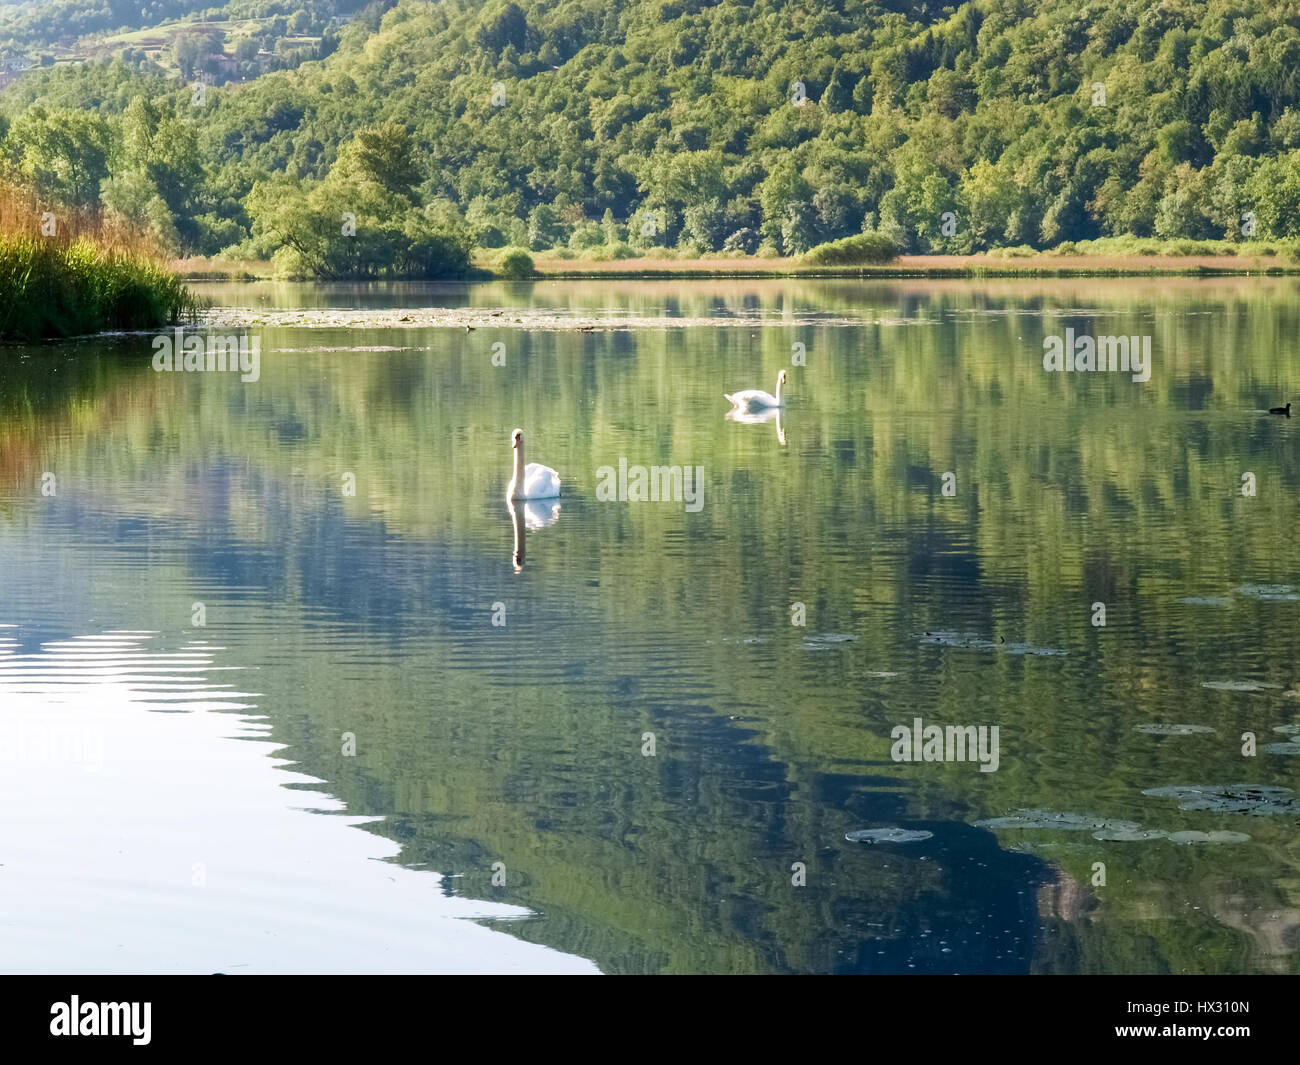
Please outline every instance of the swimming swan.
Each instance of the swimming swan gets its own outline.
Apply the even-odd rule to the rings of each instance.
[[[560,497],[561,483],[557,470],[537,463],[524,463],[523,431],[517,428],[512,432],[512,447],[514,451],[513,473],[507,488],[506,500],[552,499]]]
[[[786,380],[786,372],[783,368],[778,375],[775,396],[759,389],[748,389],[732,394],[723,395],[736,409],[753,411],[765,408],[778,408],[782,406],[782,388]]]

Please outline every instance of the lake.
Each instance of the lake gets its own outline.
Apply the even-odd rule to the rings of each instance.
[[[0,967],[14,972],[1211,973],[1300,971],[1300,568],[1298,422],[1266,411],[1299,396],[1300,281],[1280,278],[898,281],[715,280],[456,285],[207,284],[212,329],[257,338],[256,380],[228,372],[155,372],[153,336],[118,336],[3,349],[0,402]],[[1045,370],[1045,342],[1121,336],[1151,353],[1145,372]],[[562,499],[506,508],[513,428],[525,430],[526,457],[560,472]],[[724,392],[773,387],[788,372],[780,418],[729,419]],[[638,499],[638,466],[659,497]]]

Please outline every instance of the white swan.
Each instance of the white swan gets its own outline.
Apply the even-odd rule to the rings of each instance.
[[[506,500],[554,499],[560,496],[561,482],[557,471],[540,463],[524,463],[523,430],[516,428],[512,434],[512,445],[514,452],[513,473],[507,488]]]
[[[736,409],[753,411],[768,408],[778,408],[782,406],[782,388],[786,380],[786,372],[783,368],[778,375],[775,396],[759,389],[748,389],[732,394],[723,395]]]

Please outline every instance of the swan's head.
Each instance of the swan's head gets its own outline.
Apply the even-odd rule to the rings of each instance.
[[[512,433],[512,448],[517,449],[521,446],[523,439],[523,433],[521,429],[517,428]]]
[[[778,384],[783,386],[786,382],[787,378],[787,374],[786,370],[782,369],[778,375]]]

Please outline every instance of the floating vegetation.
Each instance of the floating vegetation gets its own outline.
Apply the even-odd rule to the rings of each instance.
[[[1227,843],[1239,843],[1248,842],[1251,837],[1244,833],[1225,830],[1207,832],[1195,831],[1182,831],[1170,833],[1167,838],[1172,842],[1182,844]]]
[[[1093,833],[1093,838],[1102,841],[1129,842],[1145,841],[1157,839],[1168,838],[1169,834],[1165,830],[1155,829],[1144,829],[1139,827],[1131,829],[1119,828],[1102,829]]]
[[[1292,688],[1283,692],[1283,698],[1300,699],[1300,689],[1296,689]]]
[[[1300,724],[1286,724],[1273,727],[1273,731],[1286,735],[1300,735]]]
[[[1210,734],[1214,732],[1213,728],[1201,725],[1185,724],[1144,724],[1135,726],[1135,730],[1146,734],[1157,735],[1179,736],[1197,734]]]
[[[1012,654],[1047,656],[1065,656],[1068,652],[1059,649],[1040,647],[1020,642],[1009,643],[1002,639],[997,640],[975,633],[951,632],[925,632],[919,637],[920,642],[967,649],[984,650],[997,650]]]
[[[1006,816],[976,821],[974,826],[997,829],[1054,829],[1070,831],[1101,830],[1124,831],[1136,831],[1142,827],[1135,822],[1109,819],[1067,812],[1063,813],[1040,809],[1020,809]]]
[[[1193,596],[1182,598],[1178,601],[1186,604],[1212,606],[1229,606],[1233,603],[1229,597],[1209,596],[1200,597]]]
[[[1290,755],[1300,754],[1300,742],[1293,741],[1289,742],[1277,742],[1265,745],[1263,749],[1269,754]]]
[[[845,839],[850,842],[871,844],[880,843],[906,843],[917,842],[932,838],[933,833],[925,830],[911,830],[894,827],[886,828],[863,829],[852,831],[846,834]]]
[[[809,636],[804,637],[803,646],[806,650],[825,650],[840,644],[857,640],[856,636],[850,634],[828,633]]]
[[[1290,585],[1262,585],[1248,584],[1240,586],[1236,589],[1239,594],[1262,601],[1273,601],[1300,600],[1300,594],[1296,594]]]
[[[1282,685],[1265,682],[1253,681],[1226,680],[1224,681],[1212,681],[1202,682],[1202,687],[1213,690],[1236,692],[1256,692],[1281,689]]]
[[[1254,816],[1289,815],[1300,815],[1300,802],[1289,788],[1267,785],[1213,785],[1171,786],[1144,790],[1143,794],[1150,797],[1169,798],[1177,800],[1181,809],[1188,810],[1236,813]]]

